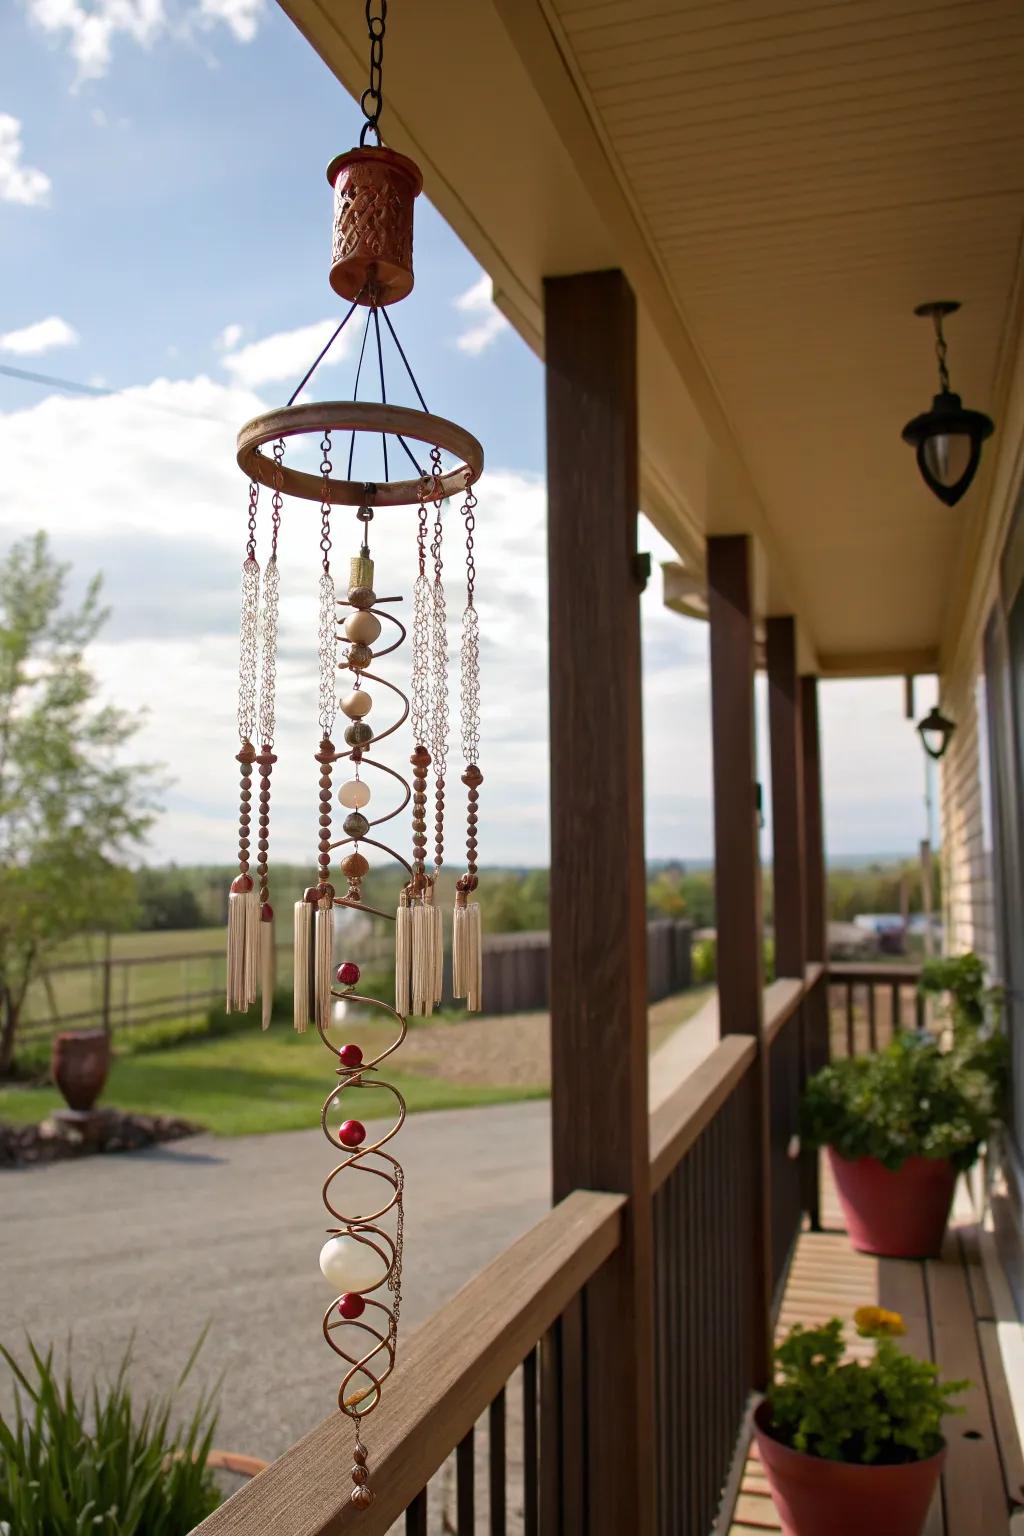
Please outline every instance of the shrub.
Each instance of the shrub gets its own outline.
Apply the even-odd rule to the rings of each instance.
[[[189,1419],[178,1428],[171,1428],[177,1394],[188,1377],[201,1344],[201,1337],[172,1393],[140,1403],[128,1386],[130,1346],[111,1382],[79,1397],[68,1370],[62,1376],[54,1366],[52,1348],[43,1354],[28,1340],[29,1362],[22,1366],[2,1344],[0,1352],[14,1379],[15,1407],[11,1423],[0,1417],[0,1522],[19,1536],[184,1536],[221,1502],[207,1463],[217,1416],[210,1398],[203,1396]]]
[[[942,1446],[941,1422],[945,1414],[962,1411],[950,1402],[969,1385],[966,1381],[940,1381],[936,1365],[904,1353],[892,1340],[905,1331],[901,1316],[877,1307],[864,1307],[854,1315],[858,1333],[875,1340],[874,1356],[868,1361],[845,1360],[841,1319],[835,1317],[821,1327],[810,1329],[795,1324],[775,1351],[777,1374],[769,1395],[772,1435],[795,1450],[817,1457],[854,1464],[896,1465],[922,1460],[934,1455]]]
[[[999,1100],[998,1085],[990,1072],[980,1067],[972,1057],[973,1043],[944,1052],[933,1038],[903,1033],[880,1053],[843,1059],[815,1074],[807,1084],[801,1107],[801,1138],[806,1144],[831,1147],[846,1160],[872,1156],[894,1171],[909,1157],[949,1158],[960,1171],[972,1166],[995,1123]]]

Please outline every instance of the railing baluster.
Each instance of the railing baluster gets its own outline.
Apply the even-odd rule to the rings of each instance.
[[[491,1403],[489,1411],[489,1499],[491,1536],[506,1536],[506,1394],[504,1388]]]
[[[457,1518],[457,1536],[474,1536],[475,1518],[475,1477],[474,1432],[472,1427],[456,1448]]]
[[[855,1055],[854,1016],[854,984],[849,980],[846,984],[846,1019],[847,1053],[851,1057]]]
[[[894,1033],[901,1028],[901,988],[899,982],[894,982],[891,989],[892,997],[892,1027]]]
[[[523,1413],[524,1507],[524,1536],[539,1536],[538,1428],[537,1421],[537,1352],[535,1348],[524,1360],[522,1368]]]
[[[427,1491],[425,1487],[407,1508],[405,1522],[406,1536],[427,1536],[428,1529],[427,1520]]]
[[[917,1031],[923,1031],[926,1026],[925,998],[918,990],[915,994],[915,1020]]]
[[[867,984],[868,1017],[869,1029],[869,1043],[871,1051],[877,1051],[878,1045],[876,1015],[876,988],[874,982],[869,980]]]
[[[562,1464],[561,1389],[561,1321],[557,1320],[540,1341],[540,1406],[541,1410],[540,1461],[540,1536],[562,1536],[561,1468]]]

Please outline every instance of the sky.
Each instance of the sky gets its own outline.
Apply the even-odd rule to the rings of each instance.
[[[357,141],[358,108],[271,0],[8,0],[0,20],[0,367],[79,383],[77,393],[0,373],[0,549],[42,527],[71,568],[70,596],[101,570],[111,617],[90,658],[105,697],[144,714],[135,753],[168,766],[171,782],[145,854],[150,861],[228,863],[235,847],[238,592],[248,488],[235,462],[235,431],[246,419],[286,400],[344,311],[327,284],[332,197],[324,173],[328,160]],[[423,197],[417,202],[415,293],[392,314],[431,410],[468,426],[486,447],[476,539],[482,644],[481,864],[546,864],[548,853],[543,387],[541,366],[491,304],[488,278]],[[639,546],[653,553],[656,572],[642,600],[647,848],[649,858],[707,859],[712,852],[707,628],[663,609],[658,563],[673,553],[643,518]],[[922,757],[896,680],[824,684],[822,707],[828,855],[913,852],[925,830]],[[272,839],[277,857],[302,860],[312,854],[316,717],[316,507],[289,501],[281,532],[282,621]],[[414,513],[381,512],[373,526],[378,588],[409,593],[414,572]],[[352,325],[312,381],[313,398],[350,394],[360,335]],[[449,624],[454,655],[464,588],[449,566]],[[355,550],[355,527],[338,511],[333,536],[342,560]],[[759,692],[760,769],[769,803],[763,685]],[[391,397],[413,398],[390,357]],[[931,681],[918,687],[920,713],[935,700]]]

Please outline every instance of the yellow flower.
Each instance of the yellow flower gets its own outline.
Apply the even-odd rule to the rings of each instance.
[[[877,1306],[862,1306],[855,1311],[854,1320],[858,1334],[863,1337],[903,1336],[906,1332],[905,1322],[899,1313]]]

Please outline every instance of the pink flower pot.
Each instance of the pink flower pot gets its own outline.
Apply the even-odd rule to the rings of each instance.
[[[83,1112],[91,1110],[106,1082],[111,1062],[110,1036],[101,1029],[59,1032],[52,1042],[51,1069],[54,1080],[69,1107],[75,1111]]]
[[[893,1172],[871,1156],[850,1161],[840,1157],[830,1146],[828,1156],[851,1243],[859,1251],[891,1257],[922,1258],[939,1256],[958,1175],[949,1160],[909,1157]]]
[[[926,1460],[894,1466],[854,1465],[812,1456],[793,1450],[770,1436],[770,1404],[762,1402],[754,1415],[755,1436],[762,1463],[785,1536],[920,1536],[945,1458],[945,1447]]]

